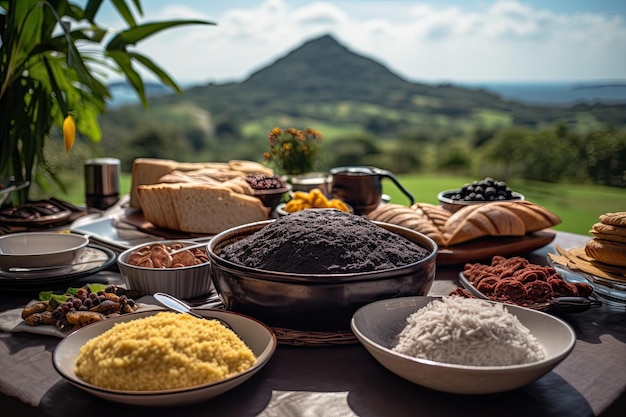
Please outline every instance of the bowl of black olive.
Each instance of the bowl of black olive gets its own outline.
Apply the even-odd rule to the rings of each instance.
[[[525,199],[524,195],[520,193],[512,191],[505,181],[497,180],[491,177],[485,177],[484,179],[471,182],[464,185],[458,189],[441,191],[437,196],[441,206],[451,212],[455,212],[466,206],[501,201],[521,201]]]

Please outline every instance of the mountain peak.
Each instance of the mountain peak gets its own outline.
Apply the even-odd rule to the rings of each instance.
[[[304,49],[302,48],[309,47],[312,43],[316,47],[327,47],[325,48],[336,47],[340,48],[343,50],[348,51],[348,49],[339,42],[330,34],[325,34],[325,35],[305,41],[300,47],[293,51],[294,52],[299,49]]]
[[[293,88],[309,90],[313,93],[318,94],[323,91],[350,90],[353,94],[355,89],[362,90],[368,86],[383,81],[387,84],[394,85],[399,88],[406,87],[408,82],[397,76],[380,63],[352,52],[331,35],[327,34],[307,41],[270,65],[252,74],[243,84],[251,87],[271,89],[280,92]]]

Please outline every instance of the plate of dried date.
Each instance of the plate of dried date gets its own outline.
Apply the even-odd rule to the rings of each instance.
[[[470,297],[476,297],[538,310],[556,313],[573,313],[586,311],[595,307],[599,307],[602,303],[592,297],[593,289],[591,285],[581,282],[568,282],[552,267],[534,264],[523,258],[519,257],[505,258],[501,256],[495,256],[491,264],[467,264],[463,272],[459,273],[459,282],[463,288],[455,290],[454,294]]]

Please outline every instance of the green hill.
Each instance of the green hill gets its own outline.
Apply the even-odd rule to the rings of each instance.
[[[196,86],[188,89],[181,95],[170,94],[152,98],[150,112],[135,105],[112,110],[101,119],[104,140],[101,146],[103,153],[119,155],[127,170],[134,158],[142,156],[163,157],[182,160],[223,160],[237,158],[260,160],[266,147],[266,135],[273,126],[305,128],[311,126],[324,134],[326,156],[340,151],[345,157],[339,160],[327,157],[327,164],[353,162],[385,165],[399,153],[419,154],[420,158],[427,160],[440,150],[432,144],[465,147],[462,153],[489,139],[500,130],[511,126],[539,129],[560,124],[570,132],[588,132],[607,128],[620,129],[626,127],[626,105],[531,106],[504,99],[484,90],[466,88],[449,84],[439,85],[409,82],[373,59],[354,53],[327,34],[307,42],[241,82]],[[405,171],[429,163],[412,158],[397,168]],[[368,159],[368,155],[378,153],[378,157]]]
[[[339,43],[332,36],[326,35],[309,41],[268,66],[254,73],[241,83],[200,86],[187,90],[183,96],[172,96],[155,100],[155,104],[190,101],[215,115],[231,114],[247,122],[252,118],[260,118],[278,114],[316,119],[326,123],[351,122],[363,123],[373,116],[391,120],[403,119],[407,126],[441,124],[430,117],[423,121],[425,115],[447,118],[480,117],[481,112],[489,111],[497,113],[514,123],[528,125],[551,122],[565,118],[572,119],[580,112],[590,113],[602,123],[626,123],[625,106],[595,106],[581,105],[571,108],[529,106],[505,100],[494,94],[480,89],[470,89],[448,84],[436,85],[409,82],[374,60],[354,53]],[[348,107],[351,111],[328,111],[328,105],[338,110]],[[607,108],[617,108],[614,113],[605,112]]]

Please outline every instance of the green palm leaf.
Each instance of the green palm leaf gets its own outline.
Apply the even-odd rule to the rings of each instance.
[[[43,188],[45,178],[59,181],[47,165],[44,156],[44,143],[53,128],[59,129],[65,116],[70,113],[76,116],[78,131],[96,143],[102,137],[97,117],[106,110],[106,100],[112,96],[101,75],[114,71],[124,75],[147,109],[148,105],[143,79],[134,66],[139,65],[151,71],[161,82],[177,91],[182,91],[167,73],[143,54],[128,51],[127,47],[167,29],[191,24],[215,25],[211,22],[196,20],[169,21],[138,24],[135,15],[144,15],[140,0],[108,0],[127,26],[106,44],[110,30],[96,24],[96,18],[106,0],[88,0],[84,2],[71,2],[67,0],[0,0],[0,177],[14,176],[18,180],[36,179]],[[28,195],[28,189],[24,189],[13,202],[26,203]],[[39,165],[47,175],[37,169]]]
[[[148,23],[122,31],[118,34],[107,44],[106,49],[107,51],[120,50],[125,50],[128,45],[134,45],[143,40],[155,34],[164,30],[180,26],[200,24],[198,25],[214,25],[214,23],[210,22],[195,20],[180,20],[178,21],[173,21],[152,23]]]

